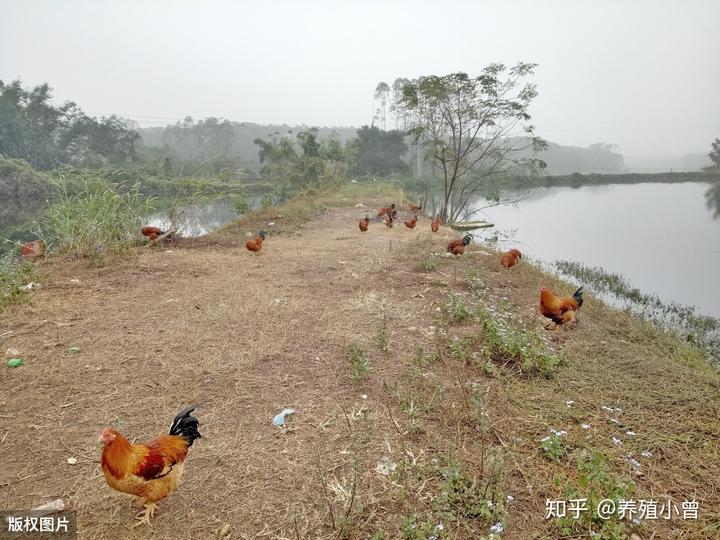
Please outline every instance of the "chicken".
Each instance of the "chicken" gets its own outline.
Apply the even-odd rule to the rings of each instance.
[[[501,263],[503,267],[510,268],[516,264],[517,264],[518,260],[522,258],[522,255],[520,251],[516,249],[512,249],[502,255],[501,259]]]
[[[404,221],[404,225],[408,228],[412,229],[416,226],[417,222],[417,215],[415,215],[413,219],[406,220]]]
[[[419,213],[422,209],[422,206],[417,205],[411,202],[408,202],[408,208],[411,212],[415,213]]]
[[[392,228],[393,226],[393,219],[391,215],[389,215],[389,216],[385,218],[384,223],[388,228]]]
[[[384,207],[379,209],[377,215],[377,217],[381,217],[386,215],[389,217],[393,218],[397,215],[397,211],[395,207],[395,203],[393,203],[388,207]]]
[[[20,255],[23,260],[33,260],[44,256],[46,246],[44,240],[40,239],[24,244],[20,245]]]
[[[141,229],[141,233],[152,241],[165,234],[160,228],[151,226],[146,226]]]
[[[265,233],[262,231],[260,231],[257,236],[253,239],[246,241],[246,247],[249,251],[254,252],[258,252],[261,250],[263,241],[265,240]]]
[[[359,220],[358,224],[360,232],[365,232],[368,230],[369,224],[369,218],[367,214],[363,219]]]
[[[144,444],[131,444],[124,436],[114,429],[107,428],[103,430],[100,439],[103,444],[101,459],[101,468],[108,485],[115,490],[135,496],[146,509],[136,517],[141,521],[134,525],[148,524],[156,508],[156,502],[168,496],[177,486],[181,478],[184,461],[193,442],[202,435],[198,432],[199,421],[191,415],[195,407],[188,407],[179,413],[173,420],[168,435],[161,435]]]
[[[442,219],[438,216],[431,222],[431,228],[432,232],[438,232],[439,228],[439,227],[442,223]]]
[[[472,235],[466,235],[460,240],[455,240],[450,242],[447,246],[447,252],[451,253],[454,255],[461,255],[465,252],[465,247],[470,243],[472,239]]]
[[[580,286],[575,292],[572,297],[557,297],[545,287],[540,288],[540,313],[544,316],[552,320],[555,324],[560,325],[576,319],[579,310],[583,303],[583,286]]]

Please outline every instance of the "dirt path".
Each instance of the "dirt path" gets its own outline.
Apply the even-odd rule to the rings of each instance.
[[[555,533],[551,523],[542,521],[545,498],[551,494],[554,474],[536,450],[548,426],[578,425],[585,416],[563,405],[566,397],[596,415],[598,444],[611,455],[610,426],[602,426],[600,403],[631,405],[623,420],[640,432],[642,417],[654,411],[663,416],[674,402],[678,414],[694,414],[686,431],[672,426],[636,446],[671,455],[677,447],[718,456],[717,430],[710,427],[718,412],[718,383],[677,363],[655,363],[671,345],[646,339],[626,352],[629,318],[589,301],[584,328],[550,337],[570,354],[569,366],[553,381],[497,376],[447,359],[410,379],[407,368],[416,350],[440,351],[454,335],[467,335],[477,324],[450,328],[438,313],[450,289],[467,294],[466,270],[480,267],[493,295],[509,297],[521,321],[542,330],[533,309],[540,273],[530,268],[506,277],[491,254],[477,254],[456,262],[439,257],[439,270],[423,272],[418,262],[458,235],[445,228],[433,236],[424,220],[415,231],[374,223],[365,235],[356,230],[357,209],[330,210],[294,235],[269,237],[259,255],[249,255],[239,237],[236,245],[145,251],[134,261],[112,268],[92,269],[85,263],[48,263],[48,276],[28,306],[16,307],[2,316],[0,347],[23,350],[26,365],[14,370],[3,368],[0,406],[0,508],[29,508],[59,497],[70,499],[78,512],[81,538],[217,538],[222,533],[231,538],[368,538],[381,529],[392,539],[423,529],[423,520],[437,521],[434,487],[446,480],[434,473],[424,479],[417,473],[451,454],[472,471],[485,466],[485,444],[506,448],[505,469],[496,480],[515,496],[515,507],[508,505],[508,539]],[[108,489],[99,470],[98,431],[111,424],[139,442],[166,431],[174,415],[187,404],[197,404],[202,437],[191,450],[181,487],[160,504],[152,529],[130,529],[136,509],[128,497]],[[687,483],[670,487],[671,475],[658,471],[637,479],[649,491],[687,495],[693,485],[711,517],[719,511],[717,462],[696,467]],[[458,373],[482,388],[490,423],[471,427],[461,411],[465,385]],[[359,383],[348,376],[346,350],[351,343],[359,343],[371,358],[371,374]],[[662,369],[670,369],[673,377],[651,402],[633,396],[633,384],[649,373],[663,381]],[[453,538],[473,538],[488,525],[459,511],[445,525]],[[285,406],[298,410],[286,431],[272,426],[271,418]],[[376,473],[377,461],[386,455],[405,472],[397,478]],[[629,373],[623,382],[611,381],[600,358]],[[389,353],[381,351],[372,338],[383,325],[390,335]],[[680,523],[677,528],[688,538],[708,531]],[[686,378],[683,393],[677,394],[677,376]],[[80,347],[79,354],[68,354],[70,346]],[[662,450],[652,445],[668,438]]]

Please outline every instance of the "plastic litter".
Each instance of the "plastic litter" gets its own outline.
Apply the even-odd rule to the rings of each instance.
[[[68,348],[68,354],[76,354],[80,352],[80,348],[77,346],[72,346]]]
[[[9,367],[14,368],[22,366],[24,362],[23,359],[19,358],[12,358],[7,361],[8,368]]]
[[[273,418],[272,424],[276,426],[284,426],[286,417],[293,415],[296,411],[293,409],[285,408]]]

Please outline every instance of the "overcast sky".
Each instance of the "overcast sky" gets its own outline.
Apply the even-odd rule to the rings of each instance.
[[[26,86],[49,81],[58,101],[73,100],[89,113],[115,113],[137,120],[142,126],[163,125],[190,115],[196,119],[216,115],[239,121],[337,126],[357,126],[371,122],[374,109],[372,95],[377,81],[462,70],[474,75],[489,62],[533,61],[539,64],[536,80],[540,94],[531,110],[538,134],[554,142],[583,146],[596,142],[617,143],[625,154],[678,154],[709,151],[710,141],[720,135],[720,0],[556,0],[462,1],[324,0],[214,1],[0,0],[0,80],[22,79]]]

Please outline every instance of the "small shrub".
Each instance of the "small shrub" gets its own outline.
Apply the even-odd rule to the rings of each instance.
[[[7,252],[0,260],[0,313],[9,305],[24,302],[27,297],[27,291],[24,287],[34,279],[34,266],[29,262],[25,262],[18,260],[12,252]]]
[[[558,461],[565,455],[567,451],[563,437],[564,437],[565,433],[564,431],[557,432],[551,429],[551,434],[542,439],[540,446],[543,457],[551,461]]]
[[[470,309],[460,295],[456,293],[449,293],[445,306],[445,310],[451,322],[456,323],[462,322],[470,318]]]
[[[423,259],[420,264],[421,268],[426,271],[429,272],[436,270],[439,266],[439,262],[437,258],[430,256],[430,257]]]
[[[487,287],[478,270],[473,269],[469,271],[467,276],[468,284],[473,291],[477,296],[482,296],[484,293]]]
[[[485,332],[486,354],[489,359],[515,362],[523,373],[537,373],[550,378],[561,364],[565,363],[564,355],[553,350],[540,336],[535,333],[515,328],[510,323],[510,313],[490,309],[480,306],[477,311],[477,315],[483,326]]]
[[[555,480],[557,486],[563,489],[564,499],[568,500],[579,499],[587,499],[587,511],[581,512],[577,520],[574,515],[569,514],[565,517],[557,518],[556,523],[562,536],[584,536],[592,532],[594,538],[618,540],[628,537],[628,531],[624,522],[620,520],[617,511],[609,519],[600,517],[597,513],[598,504],[604,499],[611,499],[614,503],[616,508],[620,508],[620,500],[630,500],[635,490],[635,485],[633,481],[627,478],[616,476],[609,471],[603,454],[596,451],[589,453],[585,450],[577,459],[578,476],[573,482],[562,476]]]
[[[358,380],[366,377],[369,371],[369,359],[366,353],[362,347],[356,344],[350,344],[347,349],[346,354],[346,358],[349,364],[351,378]]]
[[[468,337],[463,338],[456,338],[451,342],[450,347],[451,353],[454,358],[465,361],[469,358],[472,347],[474,340]]]
[[[498,485],[502,472],[502,460],[489,455],[486,465],[489,469],[483,479],[469,477],[463,470],[458,462],[452,461],[440,470],[443,481],[441,488],[441,492],[436,501],[438,505],[458,516],[471,519],[481,519],[491,523],[502,522],[506,519],[505,500]]]
[[[378,328],[374,337],[375,344],[377,345],[378,349],[384,352],[388,352],[389,348],[389,336],[387,330],[385,321],[383,321],[382,325],[378,327]]]

